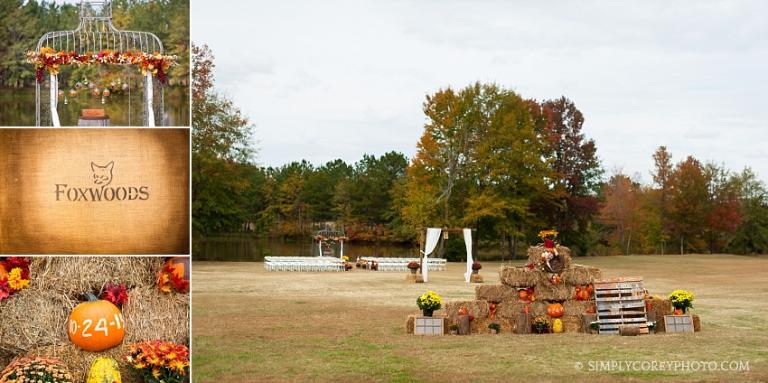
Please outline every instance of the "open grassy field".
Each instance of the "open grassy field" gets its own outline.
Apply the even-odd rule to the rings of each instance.
[[[405,334],[406,315],[418,312],[414,300],[427,289],[436,290],[445,300],[473,298],[474,286],[463,283],[464,264],[449,264],[448,271],[431,273],[428,285],[404,283],[405,273],[356,271],[337,273],[307,273],[265,272],[262,263],[193,263],[193,376],[195,382],[238,382],[259,381],[282,382],[467,382],[538,381],[603,382],[626,381],[768,381],[768,259],[727,255],[688,255],[684,256],[643,256],[578,258],[576,262],[602,268],[604,276],[643,276],[650,293],[664,295],[680,287],[696,294],[695,312],[702,316],[702,331],[695,334],[665,334],[635,337],[576,334],[522,335],[491,335],[422,337]],[[717,361],[747,361],[749,371],[594,371],[594,361]],[[482,274],[488,283],[498,283],[498,263],[484,263]]]

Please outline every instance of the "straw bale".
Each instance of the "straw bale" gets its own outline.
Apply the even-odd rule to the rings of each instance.
[[[566,285],[562,283],[554,285],[547,281],[547,282],[537,284],[534,289],[535,291],[535,296],[537,300],[558,301],[564,301],[572,298],[575,293],[575,286]]]
[[[123,308],[123,314],[126,324],[126,341],[131,343],[148,340],[157,339],[183,344],[189,344],[189,321],[190,309],[189,294],[169,293],[160,292],[156,287],[142,287],[133,289],[128,292],[128,302]]]
[[[537,300],[529,304],[529,314],[530,314],[532,318],[538,316],[546,315],[546,309],[547,305],[549,302],[542,301],[537,299]]]
[[[479,285],[475,287],[475,297],[479,300],[485,300],[491,302],[501,302],[510,299],[517,299],[517,293],[515,289],[505,285]]]
[[[671,315],[673,312],[673,308],[670,300],[666,299],[658,299],[654,297],[645,300],[646,304],[650,306],[647,311],[655,312],[657,320],[661,320],[664,315]]]
[[[31,266],[32,283],[29,290],[48,291],[56,291],[76,299],[78,295],[84,292],[99,292],[106,283],[124,283],[128,288],[156,286],[157,275],[163,268],[163,258],[153,257],[46,257],[33,259]]]
[[[474,273],[470,275],[470,282],[473,283],[484,283],[484,281],[483,277],[479,274],[474,274]]]
[[[30,289],[25,289],[0,303],[0,350],[8,354],[19,354],[34,347],[67,342],[66,325],[69,313],[78,302],[70,300],[67,296],[58,292],[48,291],[34,291]]]
[[[566,300],[563,304],[564,311],[566,315],[580,315],[585,313],[590,307],[594,305],[594,302],[588,301]]]
[[[411,283],[423,283],[423,278],[421,274],[416,274],[408,273],[406,276],[405,281]]]
[[[600,270],[594,267],[577,264],[573,264],[572,267],[564,270],[561,275],[563,283],[571,285],[587,285],[593,283],[593,280],[600,279],[602,275]]]
[[[692,315],[693,326],[694,328],[694,332],[698,332],[701,331],[701,322],[700,317],[701,316],[693,314],[695,315]]]
[[[506,286],[526,288],[534,286],[542,271],[530,269],[526,267],[521,267],[503,266],[499,272],[501,282]]]
[[[577,315],[562,315],[561,319],[563,323],[563,332],[569,333],[582,332],[582,321],[581,314]]]
[[[75,382],[85,382],[92,363],[98,357],[108,357],[117,361],[123,383],[138,383],[142,382],[141,375],[135,370],[128,365],[124,358],[130,351],[130,345],[125,342],[121,345],[99,353],[94,353],[81,350],[72,344],[52,345],[35,348],[26,353],[29,356],[39,356],[58,359],[67,367]]]
[[[455,301],[447,303],[445,307],[445,313],[451,323],[457,323],[458,312],[461,307],[467,307],[468,313],[476,318],[487,318],[489,314],[489,310],[488,301],[482,300],[470,300],[468,301]]]
[[[526,305],[526,303],[519,301],[506,301],[498,304],[497,309],[496,316],[502,318],[509,318],[513,319],[516,318],[517,314],[523,312]]]

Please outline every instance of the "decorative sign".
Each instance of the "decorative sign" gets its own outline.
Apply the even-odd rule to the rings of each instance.
[[[189,129],[110,129],[0,129],[0,254],[189,254]]]
[[[444,331],[444,318],[440,317],[416,317],[415,319],[414,334],[421,335],[443,335]]]

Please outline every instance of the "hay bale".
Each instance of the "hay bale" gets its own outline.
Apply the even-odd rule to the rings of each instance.
[[[647,311],[655,312],[657,319],[662,319],[664,315],[671,315],[673,312],[673,308],[670,300],[666,299],[661,299],[654,297],[645,300],[647,307]]]
[[[523,302],[517,301],[506,301],[498,304],[497,309],[496,316],[500,318],[505,318],[512,319],[516,318],[518,314],[524,312],[524,309],[527,304]]]
[[[44,258],[34,258],[31,265],[32,282],[29,290],[46,291],[56,291],[76,299],[78,295],[84,292],[99,292],[106,283],[124,283],[128,288],[156,286],[157,276],[164,266],[163,258],[155,257],[46,257]]]
[[[422,275],[417,273],[417,274],[408,273],[406,276],[405,281],[409,283],[423,283],[423,277]]]
[[[474,273],[470,275],[470,283],[484,283],[484,281],[483,277],[479,274],[474,274]]]
[[[501,283],[507,286],[514,287],[525,288],[534,286],[539,278],[539,274],[544,272],[538,270],[530,269],[526,267],[521,267],[503,266],[499,272]]]
[[[541,300],[537,300],[533,302],[532,302],[528,305],[529,307],[529,314],[533,317],[546,315],[546,310],[548,302],[540,301]]]
[[[19,292],[12,297],[0,303],[0,351],[11,355],[23,353],[32,348],[68,342],[66,327],[68,317],[71,310],[78,302],[70,300],[67,296],[58,292],[48,291],[34,291],[30,289],[26,289]]]
[[[594,282],[593,281],[602,277],[600,269],[589,266],[577,264],[573,264],[571,268],[566,269],[561,275],[563,283],[570,285],[588,285]]]
[[[527,262],[529,263],[533,262],[537,265],[541,262],[541,255],[545,249],[543,245],[538,245],[536,246],[530,246],[527,251]],[[558,255],[561,259],[563,263],[563,270],[569,270],[572,266],[572,261],[571,252],[569,248],[564,246],[557,246]]]
[[[415,321],[415,315],[409,315],[406,321],[406,333],[408,334],[412,334],[414,333]]]
[[[481,318],[487,318],[490,312],[488,304],[488,301],[482,300],[473,300],[471,301],[455,301],[447,303],[445,307],[445,313],[451,323],[457,323],[458,312],[461,307],[467,307],[467,314],[474,316],[476,319]]]
[[[581,314],[577,315],[564,315],[560,318],[563,324],[563,331],[567,333],[575,333],[582,332],[582,326],[583,326]]]
[[[479,285],[475,287],[475,296],[477,300],[484,300],[498,303],[510,299],[516,299],[517,293],[515,289],[504,285]]]
[[[571,300],[575,293],[575,286],[566,285],[562,283],[554,285],[547,281],[548,282],[537,284],[534,288],[536,300],[559,301]]]
[[[564,311],[566,315],[580,315],[585,313],[590,307],[594,305],[594,302],[588,301],[566,300],[563,304]]]
[[[156,287],[140,287],[128,291],[129,300],[122,310],[126,325],[126,342],[132,343],[147,340],[160,339],[181,344],[189,344],[190,299],[189,294],[167,293],[160,292]]]
[[[94,353],[81,350],[72,344],[54,345],[39,347],[30,350],[26,355],[31,356],[40,356],[48,358],[57,358],[68,368],[75,382],[85,382],[92,363],[98,357],[108,357],[117,361],[123,383],[139,383],[143,382],[140,374],[128,365],[124,358],[130,351],[130,345],[124,342],[123,345],[98,353]]]
[[[694,332],[698,332],[701,331],[701,322],[700,317],[701,316],[693,314],[695,315],[692,315],[693,326],[694,328]]]

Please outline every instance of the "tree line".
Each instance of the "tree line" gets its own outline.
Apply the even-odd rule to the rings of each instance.
[[[34,50],[40,37],[46,32],[75,29],[79,23],[79,4],[58,4],[54,2],[31,0],[0,0],[0,66],[0,87],[19,88],[33,86],[35,82],[35,69],[33,65],[26,63],[26,53],[30,50]],[[178,65],[171,70],[169,77],[169,84],[188,85],[189,71],[189,0],[112,0],[113,24],[119,29],[147,31],[156,34],[163,43],[167,53],[179,56]],[[78,78],[85,77],[93,78],[97,68],[77,68]],[[67,77],[69,73],[62,72],[62,76]]]
[[[499,85],[476,83],[460,89],[445,88],[427,96],[422,106],[427,119],[413,159],[396,152],[365,156],[353,164],[339,159],[318,165],[303,160],[276,167],[257,166],[252,142],[253,127],[232,102],[215,92],[212,71],[215,63],[209,48],[194,46],[193,55],[193,233],[196,240],[223,233],[244,232],[275,238],[309,238],[314,230],[329,225],[344,228],[353,241],[418,243],[425,227],[471,227],[477,229],[476,241],[513,256],[534,241],[539,230],[552,227],[560,231],[560,240],[580,255],[630,253],[709,252],[764,253],[768,248],[768,196],[765,185],[748,169],[735,173],[713,163],[703,164],[691,156],[674,165],[671,154],[662,146],[653,155],[656,165],[651,186],[618,172],[605,179],[595,142],[583,134],[584,116],[567,97],[540,101],[529,99]]]

